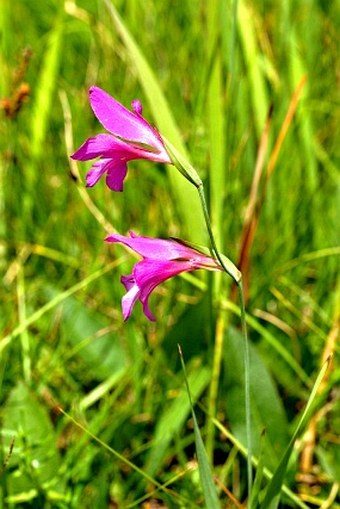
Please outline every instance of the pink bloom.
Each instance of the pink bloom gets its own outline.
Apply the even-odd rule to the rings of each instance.
[[[192,271],[198,269],[204,269],[216,271],[222,269],[218,262],[211,257],[178,241],[169,239],[168,240],[139,236],[130,231],[130,237],[123,236],[118,234],[109,235],[105,240],[109,242],[124,244],[142,256],[142,260],[136,263],[130,275],[122,276],[121,280],[127,291],[126,295],[122,298],[122,306],[124,321],[129,318],[135,303],[138,299],[142,303],[144,314],[153,322],[155,319],[148,306],[148,300],[153,290],[161,283],[166,280],[183,272]]]
[[[86,176],[87,188],[95,185],[103,174],[106,173],[106,182],[109,188],[114,191],[123,191],[123,182],[127,172],[127,162],[136,159],[142,159],[171,164],[172,162],[161,137],[157,130],[148,123],[142,116],[142,103],[136,99],[132,104],[133,112],[131,112],[100,88],[93,86],[89,90],[89,100],[94,113],[106,130],[112,134],[103,133],[87,139],[71,157],[76,160],[85,161],[99,157]]]

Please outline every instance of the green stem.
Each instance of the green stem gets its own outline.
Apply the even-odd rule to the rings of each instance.
[[[250,392],[250,355],[249,344],[246,321],[246,317],[244,295],[242,279],[237,284],[239,289],[240,303],[241,316],[242,332],[244,340],[243,343],[243,355],[245,379],[245,404],[246,426],[247,450],[248,448],[247,463],[248,491],[249,500],[251,500],[252,476],[252,449],[251,426],[251,415]]]
[[[221,265],[224,271],[232,277],[234,276],[230,272],[225,265],[219,252],[217,247],[213,233],[209,214],[205,198],[203,183],[197,188],[204,216],[205,222],[211,243],[212,249],[217,259]]]
[[[252,480],[252,466],[251,462],[252,456],[251,429],[250,385],[250,359],[246,320],[244,296],[242,279],[236,279],[233,273],[227,267],[217,247],[213,233],[209,214],[205,198],[203,184],[197,187],[199,196],[201,203],[205,221],[213,252],[225,272],[234,279],[239,289],[241,316],[242,332],[244,340],[243,343],[243,355],[245,378],[245,405],[246,427],[246,436],[248,453],[247,458],[248,498],[251,499]],[[217,396],[218,388],[218,381],[212,375],[212,381],[210,391],[210,401],[209,416],[214,417],[216,413]],[[222,357],[222,340],[215,344],[213,367],[213,375],[217,373],[219,376]],[[208,444],[213,439],[208,436]]]

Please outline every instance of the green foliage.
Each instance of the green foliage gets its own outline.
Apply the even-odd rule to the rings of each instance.
[[[261,359],[255,348],[251,348],[250,360],[251,368],[250,374],[251,384],[252,439],[254,454],[258,456],[260,449],[260,442],[263,431],[267,431],[262,439],[263,454],[265,458],[265,464],[273,469],[277,465],[278,459],[288,441],[287,428],[287,420],[280,397],[266,366]],[[225,390],[223,397],[232,432],[242,443],[246,445],[245,415],[243,399],[245,381],[243,371],[242,336],[237,330],[230,328],[227,333],[225,340],[224,364],[225,372]]]
[[[197,192],[174,168],[140,161],[130,162],[124,193],[111,193],[102,181],[88,191],[83,184],[90,163],[70,164],[69,154],[86,138],[103,131],[88,105],[87,88],[96,83],[128,107],[136,96],[142,100],[145,114],[196,169],[203,182],[219,250],[239,265],[254,183],[259,178],[253,217],[257,219],[246,257],[247,320],[251,345],[251,397],[254,482],[252,509],[262,501],[269,486],[267,500],[281,496],[281,507],[340,507],[337,484],[339,477],[339,347],[340,286],[338,276],[340,248],[337,221],[340,216],[339,153],[339,116],[337,83],[339,10],[336,2],[189,1],[90,0],[33,2],[3,0],[0,10],[0,459],[0,509],[143,507],[204,507],[204,492],[196,459],[206,464],[200,435],[207,447],[221,507],[235,507],[247,499],[243,368],[239,312],[231,282],[221,274],[194,273],[163,284],[149,300],[158,322],[149,324],[137,304],[128,323],[122,321],[120,276],[129,272],[135,259],[120,248],[102,242],[108,232],[133,230],[144,235],[183,238],[189,242],[208,243]],[[319,388],[307,422],[302,416],[318,373],[330,351],[335,357]],[[195,411],[193,422],[176,344],[182,344]],[[280,135],[295,92],[305,74],[307,80],[282,140]],[[219,347],[223,353],[221,371],[213,364]],[[271,104],[273,108],[265,143],[262,136]],[[289,443],[289,453],[274,474]],[[306,450],[308,439],[313,446],[309,457]],[[214,403],[211,385],[218,389]]]

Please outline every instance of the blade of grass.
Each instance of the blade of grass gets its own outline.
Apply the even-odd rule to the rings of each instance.
[[[286,114],[269,160],[261,191],[260,192],[259,187],[264,161],[264,152],[268,143],[269,131],[271,120],[272,109],[269,110],[267,119],[260,141],[256,166],[244,223],[242,235],[239,263],[238,265],[245,279],[245,294],[247,299],[250,284],[249,280],[250,276],[250,253],[255,237],[256,232],[259,222],[261,211],[265,201],[267,186],[269,180],[275,168],[282,145],[287,135],[288,130],[291,125],[297,109],[306,81],[306,76],[303,76],[293,94]]]
[[[288,446],[274,474],[268,487],[263,501],[261,505],[261,509],[276,509],[279,503],[281,490],[283,483],[289,460],[293,450],[295,442],[301,430],[305,425],[310,415],[311,408],[320,386],[331,361],[331,355],[324,364],[320,371],[312,390],[304,411],[298,423]]]
[[[152,484],[156,486],[160,490],[168,494],[168,489],[165,487],[150,475],[144,471],[124,456],[114,449],[107,444],[94,434],[87,428],[80,423],[74,418],[59,406],[55,404],[55,408],[58,408],[59,412],[72,422],[78,428],[91,437],[91,439],[98,443],[99,445],[107,450],[114,456],[121,461],[130,468],[140,474],[140,476]]]
[[[59,67],[61,61],[62,53],[63,27],[61,19],[57,19],[56,27],[49,35],[41,71],[37,81],[34,104],[33,106],[31,130],[32,131],[31,142],[31,153],[34,158],[39,157],[43,151],[49,117],[51,113],[54,93]]]
[[[252,496],[250,501],[250,505],[249,509],[257,509],[258,505],[259,498],[264,472],[264,440],[265,430],[261,437],[261,449],[259,455],[254,483],[253,485]]]
[[[267,96],[265,80],[262,72],[262,68],[259,62],[260,58],[260,54],[256,38],[256,32],[253,20],[254,13],[251,11],[251,7],[247,6],[244,0],[239,0],[238,5],[238,31],[241,41],[245,63],[245,66],[247,70],[251,97],[253,107],[254,121],[258,138],[260,138],[263,127],[269,106]]]
[[[10,4],[7,2],[2,2],[0,12],[0,49],[1,47],[0,56],[0,66],[1,70],[0,77],[0,97],[7,95],[9,90],[9,72],[8,63],[10,60],[10,49],[12,45],[11,36],[14,35],[11,25],[10,10]]]
[[[208,23],[209,61],[211,61],[211,72],[208,85],[207,108],[209,131],[209,150],[210,154],[209,165],[210,213],[214,236],[217,245],[223,253],[225,247],[222,243],[223,235],[223,213],[226,183],[226,142],[225,138],[226,134],[223,81],[223,62],[220,45],[220,2],[207,2],[208,12]],[[218,392],[220,380],[224,332],[227,321],[226,312],[219,309],[216,319],[212,373],[208,399],[209,415],[215,416],[217,410]],[[206,425],[206,450],[208,461],[212,463],[214,454],[214,426],[210,418]],[[222,274],[216,274],[213,280],[213,289],[214,299],[219,299],[222,279]]]
[[[44,152],[45,142],[50,117],[53,110],[53,99],[62,53],[61,49],[62,43],[63,26],[60,18],[57,18],[56,26],[49,34],[40,73],[37,79],[34,90],[34,101],[32,109],[31,124],[31,138],[30,142],[31,158],[28,163],[25,177],[27,188],[27,192],[23,194],[23,215],[27,218],[32,218],[32,214],[38,194],[37,189],[37,185],[39,182],[39,169],[37,163]],[[27,219],[25,226],[26,228],[31,222],[31,227],[34,228],[32,220]]]
[[[316,260],[331,256],[340,256],[340,246],[333,246],[335,247],[330,247],[307,253],[305,253],[298,257],[290,260],[286,263],[277,269],[276,273],[285,273],[295,267],[303,263],[307,263]]]
[[[213,421],[216,427],[234,446],[238,448],[241,453],[243,457],[247,458],[247,448],[240,442],[237,439],[227,428],[220,423],[217,419],[213,418]],[[309,507],[293,492],[289,489],[287,485],[283,484],[282,490],[293,503],[298,507],[302,509],[309,509]],[[272,480],[273,474],[268,468],[264,467],[263,472],[265,477]],[[252,464],[256,467],[258,466],[259,462],[258,458],[254,456],[252,458]]]
[[[191,394],[186,372],[182,351],[179,345],[178,346],[179,354],[180,358],[185,381],[186,387],[191,409],[194,426],[194,431],[196,450],[197,458],[199,467],[199,471],[202,488],[207,508],[212,509],[219,509],[220,507],[212,472],[204,446],[198,425],[192,402]]]
[[[254,238],[257,222],[255,218],[259,212],[256,209],[260,182],[264,165],[265,156],[268,144],[273,109],[270,107],[266,120],[259,144],[253,178],[250,191],[248,203],[246,208],[245,215],[241,237],[239,261],[237,265],[242,273],[244,283],[245,301],[247,302],[249,294],[249,273],[250,263],[249,256],[252,243]],[[237,286],[233,284],[232,293],[232,300],[236,301]]]
[[[173,438],[179,431],[183,425],[190,411],[190,406],[184,391],[169,406],[168,404],[160,417],[159,417],[157,426],[154,433],[153,444],[146,462],[146,470],[152,475],[157,471],[163,459],[169,445]],[[200,366],[198,370],[196,365],[193,371],[189,373],[189,382],[193,392],[195,400],[205,390],[210,379],[210,368]]]
[[[306,445],[302,450],[300,461],[300,466],[299,470],[303,473],[309,474],[312,470],[318,433],[318,423],[323,415],[321,410],[314,415],[309,423],[306,434],[308,438]],[[334,315],[334,320],[321,355],[321,366],[325,363],[329,357],[334,355],[336,350],[336,344],[339,337],[340,329],[340,299],[336,305]],[[327,390],[327,386],[330,376],[331,370],[328,370],[323,379],[319,387],[318,394],[321,394],[322,392]],[[340,288],[340,284],[336,292],[339,293]]]
[[[221,246],[222,232],[223,206],[226,183],[226,141],[225,137],[226,131],[226,123],[224,103],[225,92],[223,88],[223,62],[220,45],[220,2],[216,1],[207,3],[207,26],[208,38],[209,66],[211,69],[208,86],[207,97],[207,118],[209,129],[209,150],[210,154],[209,167],[210,207],[211,219],[213,226],[214,234],[217,245],[224,251],[224,246]],[[216,291],[218,294],[218,285]]]
[[[132,63],[136,68],[141,83],[160,132],[183,154],[188,161],[190,161],[189,155],[182,141],[180,132],[176,124],[169,106],[153,71],[136,42],[126,27],[113,4],[108,0],[104,0],[105,4],[117,30],[125,45]],[[190,237],[197,242],[204,243],[205,238],[203,226],[203,217],[195,189],[186,181],[172,168],[169,169],[169,177],[172,189],[178,208],[181,217],[183,217],[186,231],[190,233]]]

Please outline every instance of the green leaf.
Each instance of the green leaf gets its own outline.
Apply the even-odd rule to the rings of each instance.
[[[170,443],[174,437],[181,429],[190,411],[190,405],[186,393],[183,391],[170,403],[164,406],[164,411],[158,420],[154,435],[153,447],[151,449],[148,456],[145,469],[149,475],[154,475],[161,463],[168,449]],[[195,362],[193,369],[189,368],[189,374],[188,378],[193,395],[194,402],[207,386],[210,379],[210,370],[206,367],[197,365]]]
[[[220,505],[217,494],[212,472],[200,432],[193,406],[189,381],[187,377],[185,365],[180,347],[179,348],[181,361],[191,410],[194,426],[194,431],[196,451],[199,469],[201,484],[207,508],[210,509],[219,509]]]
[[[50,420],[45,409],[39,402],[33,393],[22,383],[18,384],[11,392],[3,410],[3,425],[2,429],[3,445],[5,453],[10,450],[14,439],[14,446],[8,462],[11,471],[7,476],[7,488],[9,497],[20,497],[22,501],[34,498],[43,490],[51,488],[58,491],[56,484],[56,477],[60,464],[60,460],[56,445],[56,440]]]
[[[280,398],[268,370],[253,345],[250,344],[250,387],[252,434],[252,442],[255,456],[259,454],[260,448],[260,437],[265,428],[266,432],[264,439],[264,456],[266,461],[271,467],[276,466],[279,456],[288,440],[287,431],[287,421]],[[226,335],[224,348],[225,388],[226,409],[233,433],[242,443],[246,445],[246,433],[244,399],[244,386],[245,382],[243,366],[242,343],[243,339],[240,333],[234,328],[229,328]]]
[[[330,360],[329,358],[322,368],[314,385],[304,411],[298,423],[291,439],[272,478],[270,483],[267,489],[265,497],[261,506],[261,509],[276,509],[279,503],[281,490],[290,457],[293,451],[294,445],[299,433],[306,423],[310,415],[311,408],[323,378],[327,370]]]
[[[264,473],[264,442],[265,430],[262,435],[263,440],[261,442],[261,448],[256,469],[256,473],[254,482],[252,488],[250,504],[250,509],[256,509],[258,506],[259,497],[263,479]]]
[[[100,380],[105,380],[112,377],[116,374],[121,375],[123,370],[127,367],[126,358],[122,347],[116,335],[112,333],[103,333],[96,337],[99,332],[104,330],[109,326],[109,322],[100,314],[88,309],[84,304],[71,297],[70,297],[63,302],[63,319],[62,326],[63,332],[67,335],[67,339],[88,366],[92,373]]]

